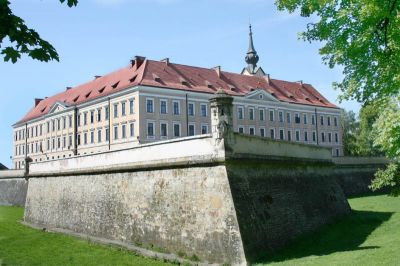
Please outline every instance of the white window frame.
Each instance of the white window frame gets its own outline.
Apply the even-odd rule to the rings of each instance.
[[[196,107],[195,102],[189,101],[191,102],[188,102],[188,108],[187,113],[188,111],[188,116],[195,116],[196,114],[196,110],[195,112]],[[191,105],[193,105],[193,111],[192,109],[193,113],[191,115],[189,112],[190,108],[189,107]]]
[[[200,106],[200,112],[202,117],[207,117],[208,115],[208,105],[204,103],[201,103]],[[203,106],[206,108],[204,108],[205,112],[205,116],[203,113]]]
[[[285,132],[284,128],[279,128],[279,140],[285,140]],[[282,139],[281,136],[281,131],[283,133],[282,135]]]
[[[259,120],[261,121],[265,121],[265,109],[263,108],[259,108]],[[261,115],[262,112],[262,117]]]
[[[160,121],[160,139],[167,139],[168,137],[168,122],[166,121]],[[166,134],[164,137],[162,134],[162,125],[166,125]]]
[[[209,128],[208,124],[201,124],[201,134],[208,134],[209,132]],[[203,133],[203,127],[207,128],[206,129],[206,133]]]
[[[173,115],[179,115],[181,114],[181,110],[180,101],[178,100],[174,100],[172,101]],[[175,109],[175,103],[177,103],[178,108],[178,112],[176,114]]]
[[[295,140],[296,142],[300,142],[301,140],[301,134],[300,130],[295,130]]]
[[[262,137],[266,137],[266,128],[264,127],[260,127],[259,130],[261,138]],[[261,134],[262,129],[264,132],[264,134]]]
[[[189,123],[188,126],[188,136],[195,136],[196,134],[196,124],[194,123]],[[189,133],[190,129],[189,131],[190,126],[193,126],[193,135],[189,135]]]
[[[155,139],[155,134],[156,136],[155,129],[155,121],[151,120],[148,120],[146,123],[146,133],[147,139]],[[152,135],[149,135],[149,125],[152,124],[152,128],[153,130]]]
[[[249,126],[249,135],[254,136],[256,135],[255,127],[253,126]],[[253,134],[251,134],[251,130],[253,130]]]
[[[254,107],[248,107],[248,110],[249,120],[254,121],[252,120],[256,120],[255,119]],[[252,113],[252,117],[251,115]]]
[[[160,114],[168,114],[168,100],[166,99],[160,99]],[[165,101],[165,113],[162,112],[162,103],[164,103]]]
[[[244,118],[244,107],[242,106],[237,106],[237,116],[238,120],[243,120]],[[241,116],[239,111],[239,110],[241,110]]]
[[[182,136],[182,130],[181,123],[179,122],[173,122],[173,138],[178,138]],[[175,133],[175,125],[179,125],[179,136],[176,136]]]
[[[154,98],[150,98],[146,97],[146,113],[154,113],[155,110],[154,109],[155,109],[154,106],[155,108],[154,103]],[[148,102],[150,101],[152,102],[151,106],[153,107],[151,108],[152,110],[149,111],[149,110],[148,106],[149,108]]]

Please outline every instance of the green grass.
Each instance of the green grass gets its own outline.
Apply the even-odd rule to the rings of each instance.
[[[136,255],[131,251],[113,246],[101,245],[84,240],[62,234],[46,232],[30,228],[19,223],[23,215],[23,209],[15,207],[0,207],[0,265],[58,265],[150,265],[171,265],[160,261],[154,260]]]
[[[350,215],[322,228],[316,233],[302,237],[280,252],[259,261],[259,265],[396,265],[400,265],[400,199],[381,195],[356,198],[350,199],[350,203],[353,210]],[[23,209],[14,207],[0,207],[0,265],[169,265],[160,261],[144,258],[122,248],[96,244],[73,237],[61,234],[45,232],[27,227],[19,223],[23,214]]]
[[[400,265],[400,198],[395,198],[384,195],[377,196],[369,196],[350,199],[349,201],[353,211],[351,215],[345,217],[334,223],[325,226],[316,233],[302,237],[287,247],[282,251],[264,260],[260,260],[259,265],[368,265]]]

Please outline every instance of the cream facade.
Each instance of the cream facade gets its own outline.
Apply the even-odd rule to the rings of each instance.
[[[14,167],[18,169],[24,167],[24,159],[29,156],[34,162],[62,159],[75,156],[129,148],[145,143],[162,140],[210,133],[211,129],[210,106],[209,100],[213,94],[138,85],[107,96],[91,100],[79,105],[69,106],[61,102],[54,104],[49,113],[40,117],[21,124],[14,124],[14,152],[13,159]],[[270,138],[282,141],[289,141],[331,147],[333,156],[343,156],[341,129],[339,125],[340,109],[336,108],[317,107],[309,105],[288,103],[280,101],[264,90],[254,90],[244,96],[234,96],[233,107],[233,127],[236,132]]]

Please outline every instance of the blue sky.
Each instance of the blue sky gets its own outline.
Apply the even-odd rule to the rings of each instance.
[[[12,124],[19,120],[34,105],[34,98],[43,98],[64,90],[66,86],[74,86],[92,79],[94,75],[102,75],[127,65],[133,56],[140,55],[156,60],[168,57],[173,62],[210,68],[219,65],[226,71],[239,72],[245,65],[244,58],[248,43],[248,24],[250,19],[253,26],[255,47],[260,57],[259,65],[274,78],[293,81],[302,80],[313,85],[329,100],[347,109],[358,111],[359,105],[353,102],[337,103],[338,92],[332,89],[332,82],[341,80],[341,69],[330,69],[322,63],[318,50],[322,44],[315,43],[311,44],[297,39],[298,33],[304,30],[310,19],[301,18],[298,14],[289,14],[277,11],[273,0],[101,0],[80,0],[77,7],[69,8],[55,0],[16,0],[10,2],[13,12],[24,19],[28,26],[37,30],[42,37],[54,45],[60,56],[60,62],[44,63],[25,57],[15,64],[0,61],[1,100],[0,109],[0,162],[11,167],[12,143]]]

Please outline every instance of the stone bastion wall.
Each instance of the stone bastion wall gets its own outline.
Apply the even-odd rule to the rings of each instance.
[[[24,206],[25,204],[26,197],[28,185],[28,181],[24,177],[24,170],[0,170],[0,206]]]

